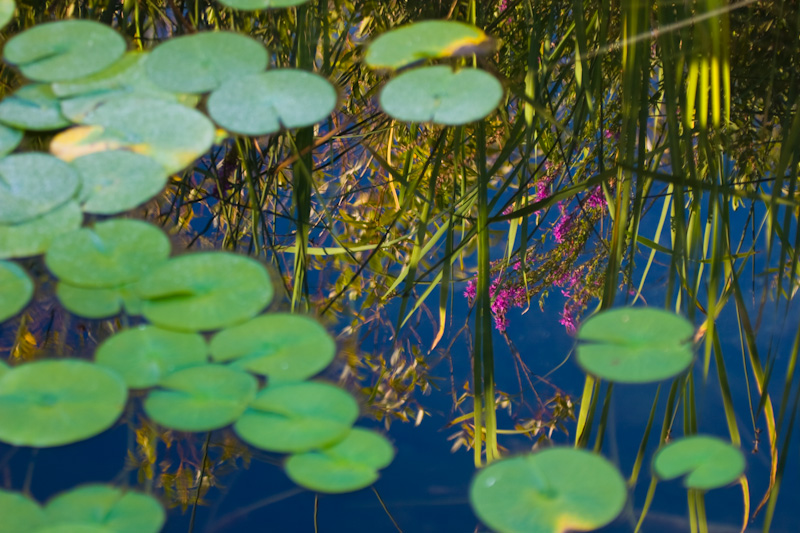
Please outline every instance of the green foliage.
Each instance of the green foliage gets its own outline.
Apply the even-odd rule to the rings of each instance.
[[[34,285],[26,271],[14,263],[4,261],[0,261],[0,285],[3,289],[0,292],[0,321],[3,321],[19,313],[29,302],[34,292]]]
[[[684,476],[684,486],[690,489],[708,490],[725,486],[739,478],[745,470],[745,460],[741,451],[727,442],[715,437],[700,435],[693,435],[678,439],[661,448],[653,458],[653,471],[659,478],[667,480]]]
[[[49,155],[40,153],[12,154],[0,160],[0,173],[3,193],[0,197],[0,224],[17,224],[28,221],[51,211],[55,208],[64,204],[74,196],[80,183],[76,172],[62,161]]]

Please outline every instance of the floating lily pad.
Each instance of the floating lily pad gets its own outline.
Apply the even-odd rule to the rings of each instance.
[[[151,53],[147,63],[147,73],[151,80],[165,90],[180,93],[202,93],[216,89],[225,81],[264,71],[268,64],[268,53],[261,43],[245,35],[223,31],[216,32],[203,32],[177,37],[158,45]]]
[[[676,440],[661,448],[656,454],[653,460],[653,470],[658,477],[667,480],[685,475],[684,486],[690,489],[708,490],[725,486],[739,478],[745,469],[745,460],[741,451],[729,443],[715,437],[699,435],[695,435]]]
[[[237,10],[248,11],[283,8],[297,6],[307,2],[310,0],[219,0],[222,4]]]
[[[44,253],[53,241],[61,235],[72,231],[80,227],[83,219],[83,214],[77,202],[71,201],[44,215],[18,224],[8,225],[0,224],[0,259],[29,257]]]
[[[127,389],[121,378],[111,370],[80,360],[52,360],[35,362],[17,366],[0,377],[0,440],[18,446],[50,447],[77,442],[100,433],[111,427],[123,411],[127,397]]]
[[[142,314],[151,322],[164,328],[185,331],[203,331],[223,328],[245,321],[259,313],[272,300],[273,290],[267,271],[261,263],[250,258],[227,252],[202,252],[175,257],[151,273],[137,285],[138,296],[142,299]]]
[[[384,111],[395,119],[408,122],[429,122],[446,125],[460,125],[482,119],[494,110],[500,102],[503,94],[502,86],[493,76],[484,71],[476,69],[466,69],[455,72],[447,66],[434,66],[417,68],[406,72],[391,81],[385,86],[380,95],[380,104]]]
[[[335,107],[337,99],[336,90],[326,79],[313,73],[292,69],[277,69],[263,73],[233,78],[211,94],[207,103],[208,114],[222,127],[233,132],[246,135],[263,135],[276,132],[283,128],[297,128],[312,125],[328,117]]]
[[[67,126],[71,123],[61,114],[61,106],[60,102],[52,90],[50,84],[32,84],[21,87],[11,95],[0,101],[0,121],[7,125],[25,130],[44,131],[62,128]]]
[[[34,285],[32,281],[25,270],[15,263],[0,261],[0,322],[1,322],[19,313],[29,302],[34,292]]]
[[[0,377],[2,377],[5,373],[9,371],[10,369],[7,364],[2,361],[0,361]]]
[[[13,18],[16,9],[16,5],[14,0],[0,0],[0,29],[4,28]]]
[[[207,359],[208,345],[201,335],[194,333],[183,333],[166,330],[148,325],[138,327],[121,331],[104,341],[97,349],[95,356],[96,363],[110,368],[118,373],[125,381],[129,388],[146,388],[156,386],[163,377],[173,372],[190,367],[205,364]]]
[[[165,187],[168,177],[162,165],[148,157],[134,153],[120,150],[113,150],[91,154],[75,159],[71,164],[81,177],[82,184],[79,195],[84,212],[107,215],[120,213],[131,209],[150,199]]]
[[[100,151],[124,149],[156,159],[168,173],[180,171],[205,153],[215,140],[215,127],[202,113],[177,103],[133,95],[129,97],[112,99],[86,115],[82,122],[87,125],[68,129],[55,136],[50,145],[50,152],[66,161],[71,161],[81,156]]]
[[[118,287],[97,289],[91,288],[77,287],[64,282],[59,282],[56,289],[56,293],[63,307],[70,312],[76,315],[92,319],[100,319],[115,316],[121,313],[123,308],[130,315],[141,315],[141,303],[130,284]]]
[[[315,375],[329,365],[335,356],[336,346],[334,341],[322,325],[311,317],[286,313],[272,313],[256,317],[246,323],[226,329],[215,335],[210,344],[212,357],[217,362],[232,362],[232,366],[269,377],[270,384],[283,381],[299,381]]]
[[[17,224],[44,214],[65,203],[75,195],[79,185],[78,175],[71,167],[58,159],[43,153],[32,152],[11,155],[0,160],[0,224]]]
[[[693,334],[693,326],[682,317],[666,311],[652,308],[621,308],[604,312],[589,319],[579,328],[577,354],[578,362],[587,373],[615,382],[626,383],[646,383],[670,378],[686,370],[693,360],[691,338]]]
[[[477,516],[492,529],[504,533],[559,533],[567,531],[587,531],[599,528],[614,520],[621,513],[627,497],[626,485],[617,469],[601,456],[584,450],[562,447],[555,447],[534,453],[496,461],[478,472],[470,486],[470,502]]]
[[[365,61],[371,68],[386,68],[397,69],[420,60],[473,54],[491,49],[491,40],[485,33],[476,27],[464,23],[452,21],[430,20],[407,25],[384,33],[374,40],[367,49]]]
[[[332,385],[319,382],[303,382],[270,385],[261,391],[247,410],[235,424],[234,429],[243,440],[256,447],[275,452],[302,452],[334,443],[346,435],[359,415],[358,404],[349,393]]]
[[[0,123],[0,157],[3,157],[12,152],[20,143],[24,135],[23,131],[5,126]]]
[[[2,520],[0,520],[0,533],[14,533],[38,531],[37,528],[45,524],[46,520],[44,512],[38,503],[26,497],[19,493],[7,491],[0,489],[0,516],[2,516]]]
[[[176,371],[163,378],[160,383],[161,388],[151,392],[145,400],[144,407],[148,415],[156,422],[165,427],[177,430],[190,432],[209,431],[229,425],[239,418],[256,395],[257,383],[255,378],[249,374],[220,365],[204,365]]]
[[[371,485],[378,479],[378,470],[388,466],[394,458],[394,448],[381,434],[354,427],[343,440],[329,447],[289,457],[285,465],[287,475],[297,484],[317,492],[330,493],[340,493],[358,490]]]
[[[111,219],[97,224],[92,228],[85,227],[62,236],[50,246],[45,257],[48,268],[61,279],[72,285],[89,288],[110,288],[133,282],[168,259],[171,248],[170,241],[164,232],[158,227],[143,221],[128,219]]]
[[[125,39],[110,27],[97,22],[86,20],[65,20],[37,25],[11,38],[5,45],[3,53],[6,61],[18,67],[24,76],[37,81],[50,82],[79,78],[99,71],[111,64],[124,54],[126,47]]]
[[[101,527],[103,531],[115,533],[156,533],[160,531],[167,517],[161,504],[151,496],[134,491],[126,490],[111,486],[91,484],[75,488],[52,498],[45,507],[44,511],[50,523],[72,527]]]

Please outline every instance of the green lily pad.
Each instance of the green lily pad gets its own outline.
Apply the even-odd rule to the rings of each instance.
[[[260,262],[247,257],[225,252],[202,252],[175,257],[149,274],[137,285],[137,292],[142,301],[142,314],[151,322],[164,328],[185,331],[206,331],[230,326],[250,319],[267,306],[273,297],[273,289],[267,271]]]
[[[446,125],[460,125],[482,119],[494,110],[502,99],[503,91],[501,84],[489,73],[476,69],[465,69],[455,72],[447,66],[431,66],[418,68],[405,72],[388,83],[382,91],[379,98],[382,109],[395,119],[408,122],[429,122]]]
[[[7,62],[18,67],[23,75],[33,80],[45,82],[51,82],[79,78],[99,71],[111,64],[124,54],[126,47],[125,39],[110,27],[97,22],[86,20],[64,20],[37,25],[11,38],[5,45],[3,53]]]
[[[337,100],[336,90],[325,78],[309,72],[292,69],[277,69],[263,73],[249,75],[231,79],[210,95],[207,104],[208,113],[217,124],[230,131],[246,135],[264,135],[277,132],[282,128],[298,128],[312,125],[328,117],[335,108]]]
[[[741,451],[736,447],[716,437],[697,435],[693,435],[676,440],[661,448],[653,458],[653,470],[658,477],[667,480],[685,475],[684,486],[690,489],[708,490],[725,486],[733,482],[741,476],[745,468],[745,460]]]
[[[129,388],[146,388],[155,386],[168,374],[185,368],[205,364],[207,359],[208,345],[201,335],[194,333],[183,333],[166,330],[148,325],[138,327],[121,331],[104,341],[97,349],[95,356],[96,363],[110,368],[118,373],[125,381]]]
[[[0,261],[0,322],[4,321],[20,312],[29,303],[34,291],[34,286],[33,282],[25,270],[15,263],[4,261]]]
[[[128,219],[111,219],[97,224],[92,228],[85,227],[62,236],[50,246],[45,257],[45,261],[48,267],[56,276],[72,285],[89,288],[111,288],[136,281],[153,269],[167,260],[171,249],[171,243],[165,233],[158,227],[143,221]]]
[[[377,433],[354,427],[343,440],[331,446],[318,450],[290,456],[285,465],[286,474],[297,484],[316,492],[331,493],[339,493],[355,491],[372,485],[378,478],[378,470],[388,466],[394,458],[394,448],[385,437]]]
[[[11,369],[10,368],[7,364],[2,361],[0,361],[0,377],[1,377],[7,372]]]
[[[496,461],[478,472],[470,486],[470,503],[479,519],[495,531],[506,533],[559,533],[567,531],[587,531],[599,528],[614,520],[621,513],[627,498],[626,484],[617,469],[601,456],[584,450],[564,447],[553,447],[534,453]]]
[[[166,518],[166,514],[161,504],[153,497],[136,491],[126,490],[111,486],[92,484],[78,487],[56,496],[49,501],[43,510],[51,523],[71,527],[100,527],[104,531],[116,533],[155,533],[160,532]]]
[[[237,10],[245,11],[249,11],[284,8],[296,6],[303,4],[310,0],[220,0],[220,3]]]
[[[96,319],[108,318],[120,314],[124,303],[118,288],[104,288],[98,289],[79,287],[63,282],[59,282],[56,289],[56,293],[62,306],[71,313],[85,318]]]
[[[21,142],[24,135],[23,131],[5,126],[0,123],[0,157],[4,157],[18,147]]]
[[[38,531],[37,528],[45,524],[46,520],[44,512],[38,503],[26,497],[19,493],[7,491],[0,489],[0,514],[3,518],[0,521],[0,533],[14,533]]]
[[[420,60],[473,54],[491,49],[491,39],[480,29],[468,24],[453,21],[429,20],[408,25],[383,33],[368,46],[364,61],[372,68],[386,68],[397,69]]]
[[[148,157],[134,153],[120,150],[114,150],[91,154],[75,159],[71,164],[81,177],[82,184],[79,195],[84,212],[107,215],[116,214],[132,209],[148,200],[160,192],[166,185],[168,177],[161,164]]]
[[[17,446],[50,447],[81,441],[100,433],[111,427],[123,411],[127,398],[127,389],[121,378],[111,370],[81,360],[52,360],[29,363],[15,367],[0,377],[0,440]]]
[[[44,253],[53,241],[58,239],[60,235],[70,232],[80,227],[83,219],[83,214],[76,201],[71,201],[44,215],[15,225],[6,225],[0,224],[0,259],[29,257]]]
[[[335,342],[322,325],[311,317],[286,313],[272,313],[254,318],[246,323],[223,330],[213,337],[210,344],[212,358],[219,363],[232,361],[232,366],[269,377],[270,384],[284,381],[296,381],[303,380],[316,374],[328,366],[335,356],[336,350]]]
[[[234,430],[246,442],[261,449],[278,452],[302,452],[334,443],[346,435],[357,418],[359,413],[358,404],[350,394],[339,388],[329,384],[318,382],[272,384],[262,390],[234,426]]]
[[[13,18],[16,8],[16,4],[14,0],[0,0],[0,29],[4,28]]]
[[[161,388],[150,392],[144,403],[145,412],[156,422],[165,427],[181,431],[194,432],[209,431],[227,426],[239,418],[256,395],[257,380],[249,374],[220,365],[205,365],[182,369],[165,376],[160,383]]]
[[[21,87],[11,95],[0,101],[0,122],[10,126],[25,130],[44,131],[63,128],[71,124],[62,114],[60,102],[52,90],[50,84],[32,84]]]
[[[589,319],[579,328],[577,352],[578,362],[586,372],[606,380],[623,383],[645,383],[667,379],[683,372],[691,365],[693,358],[691,339],[694,331],[692,325],[682,317],[666,311],[652,308],[621,308],[604,312]]]
[[[147,156],[159,162],[168,173],[178,172],[207,152],[215,140],[215,127],[202,113],[180,104],[151,98],[145,98],[135,95],[110,100],[86,115],[82,122],[88,125],[70,128],[54,136],[50,146],[51,153],[66,161],[71,161],[81,156],[100,151],[123,149]]]
[[[267,51],[261,43],[245,35],[224,31],[204,32],[177,37],[158,45],[151,53],[147,63],[147,73],[151,80],[163,89],[178,93],[202,93],[216,89],[225,81],[264,71],[269,63]]]
[[[79,185],[78,175],[71,167],[58,159],[43,153],[30,152],[8,156],[0,160],[0,224],[14,224],[26,221],[44,214],[67,202],[75,195]]]

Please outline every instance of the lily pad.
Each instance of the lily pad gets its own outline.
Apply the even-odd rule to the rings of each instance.
[[[79,195],[84,212],[107,215],[116,214],[132,209],[156,195],[166,186],[168,176],[161,164],[148,157],[134,153],[120,150],[113,150],[91,154],[75,159],[71,164],[81,177],[82,184]]]
[[[343,440],[329,447],[289,457],[285,465],[287,475],[297,484],[316,492],[331,493],[339,493],[355,491],[372,485],[378,478],[378,470],[388,466],[394,458],[394,448],[385,437],[377,433],[359,428],[353,428]]]
[[[237,10],[245,11],[249,11],[284,8],[296,6],[303,4],[310,0],[220,0],[220,3]]]
[[[0,157],[4,157],[18,147],[24,135],[23,131],[5,126],[0,123]]]
[[[165,330],[147,324],[138,327],[121,331],[104,341],[97,349],[95,356],[96,363],[110,368],[118,373],[125,381],[129,388],[135,389],[152,387],[158,384],[164,376],[184,368],[206,364],[208,345],[201,335],[194,333],[183,333]]]
[[[113,425],[123,411],[127,398],[127,389],[121,378],[111,370],[81,360],[51,360],[29,363],[15,367],[0,377],[0,440],[17,446],[49,447],[62,445],[80,441],[101,433]]]
[[[13,18],[16,8],[16,4],[14,0],[0,0],[0,29],[4,28]]]
[[[104,288],[98,289],[79,287],[63,282],[59,282],[56,289],[56,293],[62,306],[70,312],[78,316],[93,319],[99,319],[111,317],[120,314],[124,303],[118,288]]]
[[[471,25],[454,21],[430,20],[408,25],[383,33],[368,46],[364,61],[372,68],[386,68],[397,69],[420,60],[473,54],[491,49],[491,39],[480,29]]]
[[[51,153],[66,161],[71,161],[81,156],[100,151],[124,149],[150,157],[160,163],[168,173],[180,171],[208,151],[215,139],[215,127],[202,113],[177,103],[133,95],[127,97],[110,100],[86,115],[82,122],[88,125],[70,128],[54,136],[50,146]]]
[[[491,75],[484,71],[476,69],[465,69],[455,72],[447,66],[433,66],[413,69],[402,74],[388,83],[381,92],[379,100],[384,111],[395,119],[408,122],[429,122],[446,125],[460,125],[482,119],[494,110],[502,99],[503,91],[501,84]]]
[[[676,440],[661,448],[656,454],[653,460],[653,470],[658,477],[667,480],[684,476],[684,486],[690,489],[709,490],[730,484],[741,476],[745,468],[745,460],[741,451],[736,447],[716,437],[697,435],[693,435]]]
[[[39,504],[19,493],[7,491],[0,489],[0,514],[3,518],[0,521],[0,533],[14,533],[38,531],[37,528],[45,524],[46,520],[44,512]]]
[[[273,298],[273,289],[267,271],[261,263],[247,257],[225,252],[202,252],[175,257],[149,274],[137,286],[138,295],[142,300],[142,314],[151,322],[164,328],[185,331],[202,331],[218,329],[246,321],[260,312]]]
[[[58,239],[60,235],[70,232],[80,227],[83,219],[83,214],[77,202],[71,201],[44,215],[18,224],[8,225],[0,224],[0,259],[29,257],[44,253],[53,241]]]
[[[246,135],[264,135],[277,132],[282,128],[298,128],[312,125],[328,117],[335,108],[337,100],[336,90],[325,78],[309,72],[292,69],[277,69],[262,73],[234,78],[224,84],[210,95],[207,104],[208,114],[222,127],[233,132]]]
[[[270,384],[285,381],[299,381],[315,375],[329,365],[335,356],[336,346],[334,341],[322,325],[311,317],[286,313],[272,313],[254,318],[246,323],[223,330],[213,337],[210,344],[212,358],[218,362],[232,362],[232,366],[269,377]]]
[[[43,153],[30,152],[8,156],[0,160],[0,224],[14,224],[26,221],[44,214],[65,203],[75,195],[79,185],[78,175],[71,167],[58,159]]]
[[[2,377],[5,373],[9,371],[10,369],[7,364],[2,361],[0,361],[0,377]]]
[[[111,64],[124,54],[126,47],[125,39],[109,26],[89,20],[64,20],[37,25],[11,38],[5,45],[3,53],[6,62],[18,66],[23,75],[33,80],[45,82],[51,82],[79,78],[99,71]]]
[[[658,381],[672,377],[684,371],[691,365],[693,358],[691,339],[694,331],[692,325],[682,317],[666,311],[652,308],[621,308],[604,312],[589,319],[579,328],[577,352],[578,362],[586,372],[606,380],[623,383],[644,383]]]
[[[34,285],[32,281],[25,270],[15,263],[4,261],[0,261],[0,322],[1,322],[19,313],[29,302],[34,292]]]
[[[102,527],[104,531],[116,533],[156,533],[160,531],[167,517],[161,504],[153,497],[136,491],[126,490],[111,486],[93,484],[78,487],[54,497],[46,505],[44,511],[49,521],[58,525],[74,527]]]
[[[45,257],[46,265],[56,276],[70,284],[80,287],[93,288],[111,288],[135,281],[168,259],[172,245],[165,233],[158,227],[143,221],[128,219],[111,219],[97,224],[92,228],[85,227],[62,236],[50,246]]]
[[[262,449],[277,452],[302,452],[334,443],[346,435],[357,418],[359,413],[358,404],[350,394],[335,386],[319,382],[304,382],[270,385],[262,390],[234,426],[234,430],[245,442]]]
[[[32,84],[21,87],[11,95],[0,101],[0,121],[7,125],[25,130],[44,131],[63,128],[71,124],[62,114],[60,102],[52,90],[50,84]]]
[[[161,388],[150,392],[144,403],[145,412],[156,422],[165,427],[181,431],[194,432],[209,431],[229,425],[239,418],[256,395],[257,381],[253,376],[221,365],[204,365],[179,370],[164,377],[159,384]]]
[[[584,450],[564,447],[553,447],[534,453],[496,461],[477,473],[470,486],[470,502],[477,516],[492,529],[504,533],[559,533],[567,531],[588,531],[600,528],[615,519],[623,509],[627,496],[626,484],[617,469],[601,456]]]
[[[147,74],[154,83],[166,90],[178,93],[202,93],[216,89],[225,81],[264,71],[269,63],[267,51],[261,43],[245,35],[224,31],[204,32],[177,37],[158,45],[151,53],[147,63]]]

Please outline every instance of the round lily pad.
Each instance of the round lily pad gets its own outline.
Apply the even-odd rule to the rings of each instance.
[[[222,4],[237,10],[245,11],[249,11],[284,8],[296,6],[303,4],[310,0],[219,0]]]
[[[32,84],[21,87],[11,95],[0,101],[0,122],[10,126],[25,130],[44,131],[62,128],[67,126],[71,123],[62,115],[60,102],[52,90],[50,84]]]
[[[16,8],[16,4],[14,0],[0,0],[0,29],[4,28],[13,18]]]
[[[34,291],[34,285],[32,281],[25,270],[15,263],[4,261],[0,261],[0,322],[1,322],[17,314],[29,303]]]
[[[160,163],[168,173],[180,171],[205,153],[215,140],[215,127],[202,113],[180,104],[157,99],[140,97],[134,94],[128,97],[116,98],[104,103],[86,115],[82,122],[87,125],[68,129],[55,136],[50,145],[50,152],[67,162],[83,155],[100,151],[124,149],[150,157]]]
[[[179,370],[164,377],[160,382],[160,387],[149,394],[144,403],[145,412],[158,424],[175,430],[192,432],[209,431],[229,425],[239,418],[256,395],[257,383],[255,378],[249,374],[220,365],[204,365]]]
[[[167,517],[161,504],[153,497],[136,491],[126,490],[112,486],[92,484],[78,487],[56,496],[49,501],[44,509],[48,521],[59,526],[80,527],[100,527],[104,531],[116,533],[156,533],[160,531]]]
[[[73,197],[79,186],[78,174],[68,165],[56,158],[44,153],[30,152],[10,155],[0,160],[0,224],[17,224],[44,214],[65,203]]]
[[[246,135],[263,135],[276,132],[283,128],[296,128],[313,125],[329,116],[336,106],[337,96],[336,90],[325,78],[309,72],[292,69],[277,69],[263,73],[233,78],[212,93],[207,102],[208,114],[222,127],[233,132]]]
[[[195,333],[183,333],[166,330],[148,325],[138,327],[121,331],[104,341],[97,349],[95,356],[96,363],[110,368],[118,373],[125,381],[129,388],[146,388],[156,386],[164,376],[184,368],[205,364],[208,347],[204,337]]]
[[[46,265],[56,276],[72,285],[89,288],[111,288],[135,281],[165,261],[170,254],[171,244],[165,233],[158,227],[143,221],[128,219],[111,219],[97,224],[92,228],[85,227],[62,236],[50,246],[45,257]]]
[[[62,306],[70,312],[78,316],[93,319],[100,319],[115,316],[121,313],[123,305],[123,301],[118,288],[104,288],[98,289],[79,287],[63,282],[59,282],[56,289],[56,293]]]
[[[223,330],[213,337],[210,344],[212,358],[218,362],[232,362],[232,366],[269,377],[270,384],[285,381],[299,381],[315,375],[329,365],[335,356],[336,350],[335,342],[322,325],[311,317],[286,313],[270,313],[255,318],[243,324]]]
[[[329,384],[318,382],[271,384],[261,391],[246,411],[234,425],[234,429],[243,440],[256,447],[274,452],[302,452],[333,443],[345,436],[359,415],[359,408],[354,398],[344,390]]]
[[[84,212],[107,215],[120,213],[132,209],[153,197],[165,187],[168,177],[162,165],[148,157],[131,152],[119,150],[113,150],[91,154],[75,159],[71,164],[81,177],[82,185],[78,196]]]
[[[3,157],[12,152],[20,143],[24,135],[23,131],[0,124],[0,157]]]
[[[690,489],[709,490],[730,484],[741,476],[745,468],[745,460],[741,450],[727,442],[715,437],[700,435],[693,435],[676,440],[661,448],[653,458],[653,470],[658,477],[667,480],[684,476],[684,486]]]
[[[483,31],[472,25],[454,21],[430,20],[408,25],[383,33],[368,46],[364,61],[372,68],[386,68],[397,69],[420,60],[463,55],[471,55],[479,51],[490,48],[491,40]]]
[[[3,518],[0,521],[0,533],[15,533],[39,531],[36,529],[46,523],[46,520],[44,512],[39,504],[19,493],[7,491],[0,489],[0,514]]]
[[[489,73],[476,69],[465,69],[455,72],[447,66],[431,66],[418,68],[405,72],[388,83],[381,92],[379,100],[384,111],[395,119],[408,122],[429,122],[446,125],[460,125],[482,119],[494,110],[500,102],[503,92],[501,84]]]
[[[81,441],[100,433],[111,427],[123,411],[127,398],[127,389],[121,378],[111,370],[81,360],[51,360],[29,363],[15,367],[0,377],[0,440],[18,446],[50,447]]]
[[[64,20],[37,25],[11,38],[5,45],[3,53],[6,61],[18,67],[24,76],[37,81],[49,82],[79,78],[99,71],[111,64],[124,54],[126,47],[124,38],[107,25],[88,20]]]
[[[151,322],[164,328],[185,331],[202,331],[218,329],[242,322],[256,315],[272,301],[273,289],[267,271],[260,262],[247,257],[225,252],[202,252],[175,257],[149,274],[137,285],[137,293],[142,300],[142,314]]]
[[[79,228],[83,219],[83,214],[77,202],[71,201],[41,216],[18,224],[8,225],[0,224],[0,259],[29,257],[44,253],[53,241],[63,234]]]
[[[160,44],[152,51],[146,65],[148,75],[152,81],[165,90],[180,93],[203,93],[215,89],[228,80],[264,71],[268,64],[268,53],[261,43],[245,35],[223,31],[216,32],[203,32],[177,37]]]
[[[291,456],[285,463],[286,474],[297,484],[316,492],[331,493],[339,493],[355,491],[372,485],[378,478],[378,470],[388,466],[394,458],[394,448],[385,437],[377,433],[359,428],[353,428],[343,440],[331,446],[318,450]]]
[[[470,486],[470,503],[479,519],[495,531],[506,533],[557,533],[567,531],[588,531],[600,528],[615,519],[621,513],[627,498],[626,484],[617,469],[601,456],[584,450],[564,447],[553,447],[534,453],[496,461],[478,472]]]
[[[9,371],[10,369],[7,364],[0,360],[0,377],[2,377],[5,373]]]
[[[693,358],[691,339],[694,331],[692,325],[682,317],[666,311],[652,308],[621,308],[604,312],[589,319],[579,328],[577,352],[578,362],[586,372],[606,380],[623,383],[646,383],[670,378],[686,370],[692,362]]]

